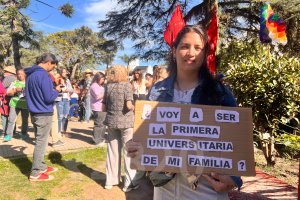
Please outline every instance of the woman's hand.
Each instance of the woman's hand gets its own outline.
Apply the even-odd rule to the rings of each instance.
[[[235,188],[236,186],[234,182],[230,176],[226,175],[221,175],[217,173],[211,173],[209,174],[204,174],[202,175],[211,185],[214,189],[215,191],[220,192],[227,192]]]
[[[142,147],[142,146],[139,142],[135,142],[131,140],[129,140],[125,145],[125,147],[128,153],[127,155],[132,158],[136,157],[138,154],[139,149],[143,148]]]

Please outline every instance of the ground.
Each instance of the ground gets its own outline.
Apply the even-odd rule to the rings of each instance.
[[[111,190],[104,190],[105,178],[105,165],[106,149],[98,147],[92,144],[91,139],[92,122],[88,124],[87,123],[71,122],[70,127],[71,138],[64,138],[66,145],[56,149],[49,146],[46,161],[48,164],[59,168],[59,171],[54,173],[55,179],[52,181],[40,183],[30,183],[27,178],[32,162],[31,156],[34,142],[32,134],[30,132],[32,140],[25,142],[15,138],[11,143],[0,143],[0,157],[10,156],[14,159],[0,159],[0,199],[6,200],[15,199],[19,200],[44,199],[67,199],[88,199],[111,200],[115,199],[120,200],[124,199],[133,200],[137,199],[148,200],[152,199],[153,188],[147,179],[142,179],[141,186],[138,190],[128,193],[122,192],[122,183]],[[258,199],[297,199],[297,185],[298,169],[299,163],[295,160],[290,160],[278,158],[275,168],[269,168],[265,167],[265,162],[261,153],[258,149],[255,155],[258,168],[256,177],[243,177],[244,185],[241,192],[234,192],[230,193],[231,199],[249,199],[253,200]],[[268,174],[276,175],[280,180],[269,175]],[[16,156],[22,156],[16,160]],[[291,185],[284,183],[288,181]]]

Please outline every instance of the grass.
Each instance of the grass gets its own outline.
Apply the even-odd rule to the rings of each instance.
[[[90,182],[96,182],[100,185],[105,179],[105,175],[100,171],[104,171],[105,164],[104,163],[106,155],[106,151],[102,148],[96,148],[94,149],[87,149],[72,153],[62,154],[55,152],[50,153],[46,158],[46,164],[57,167],[60,169],[52,175],[56,178],[54,180],[47,182],[29,182],[27,177],[30,171],[32,163],[32,158],[22,158],[11,160],[0,161],[0,199],[6,200],[15,199],[21,200],[32,199],[83,199],[82,194],[82,184],[90,184]]]

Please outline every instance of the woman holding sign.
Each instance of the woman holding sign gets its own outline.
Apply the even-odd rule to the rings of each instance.
[[[206,30],[197,24],[193,26],[185,26],[178,34],[172,46],[169,62],[169,66],[170,76],[166,79],[154,85],[150,91],[149,100],[165,102],[171,102],[189,104],[216,105],[229,106],[236,106],[235,99],[230,91],[221,83],[215,79],[208,68],[207,63],[208,46]],[[242,181],[240,177],[222,175],[214,173],[198,175],[191,175],[180,173],[176,174],[151,172],[150,178],[154,184],[161,187],[154,187],[154,200],[192,199],[199,199],[212,200],[228,199],[228,192],[236,187],[241,187]],[[142,148],[139,143],[131,141],[126,145],[129,152],[129,156],[134,157],[137,155],[137,151]]]

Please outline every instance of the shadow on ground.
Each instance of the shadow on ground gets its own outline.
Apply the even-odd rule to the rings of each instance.
[[[92,135],[93,134],[92,130],[89,129],[94,127],[90,127],[90,128],[85,129],[71,128],[71,131],[77,133],[82,133],[88,135]]]
[[[24,152],[24,150],[27,148],[22,146],[17,146],[7,145],[5,144],[0,146],[0,150],[6,149],[13,155],[17,157],[13,158],[9,158],[11,163],[13,163],[20,171],[24,176],[28,177],[30,173],[32,164],[32,161],[30,160],[29,159]]]
[[[79,162],[75,159],[72,159],[67,161],[63,160],[63,156],[58,152],[51,152],[48,157],[51,163],[57,164],[71,171],[75,172],[79,172],[91,179],[104,188],[105,184],[106,176],[105,174],[99,171],[93,169],[81,162]],[[151,182],[144,176],[137,182],[140,186],[138,189],[125,193],[126,199],[129,200],[152,200],[153,198],[153,186]],[[121,184],[117,187],[123,188],[123,184]]]

